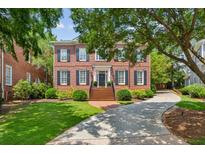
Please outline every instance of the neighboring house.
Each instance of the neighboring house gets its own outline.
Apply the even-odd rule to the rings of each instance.
[[[11,99],[13,94],[12,92],[12,88],[18,81],[22,79],[27,80],[30,82],[45,82],[46,80],[46,75],[44,69],[33,65],[32,66],[31,59],[30,57],[28,61],[25,61],[22,48],[15,46],[16,56],[17,54],[18,61],[15,60],[10,54],[6,53],[3,53],[0,49],[0,82],[1,90],[0,92],[3,99],[7,100]]]
[[[77,41],[58,41],[54,43],[55,54],[54,55],[54,77],[53,84],[57,89],[62,90],[67,90],[71,86],[77,89],[82,89],[87,91],[89,95],[91,100],[115,100],[115,91],[121,89],[150,89],[150,55],[144,58],[140,52],[136,58],[138,59],[138,63],[133,66],[128,61],[124,62],[122,61],[123,57],[123,44],[116,44],[116,48],[122,51],[112,61],[108,62],[99,55],[97,51],[92,52],[94,53],[89,54],[85,47],[85,44],[80,43]],[[113,85],[109,86],[109,81],[113,81]],[[97,86],[92,85],[96,81]]]
[[[183,69],[186,75],[185,80],[185,86],[187,86],[191,84],[197,83],[199,84],[203,84],[203,83],[197,75],[186,66],[184,64],[184,68]],[[195,47],[195,51],[196,49],[200,55],[205,58],[205,40],[200,40],[202,41],[197,42]],[[196,57],[194,60],[197,64],[200,70],[204,72],[205,74],[205,65],[200,62]]]

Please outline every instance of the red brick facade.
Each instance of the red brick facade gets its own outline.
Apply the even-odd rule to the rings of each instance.
[[[46,80],[46,74],[44,70],[45,69],[39,68],[26,61],[23,55],[23,51],[22,48],[18,47],[15,47],[16,54],[18,59],[18,61],[17,61],[9,54],[4,53],[3,56],[3,67],[4,71],[3,72],[3,76],[4,80],[3,81],[2,79],[2,53],[0,50],[0,76],[1,90],[2,88],[2,80],[3,82],[4,84],[4,97],[6,101],[12,97],[12,88],[19,80],[23,79],[27,80],[26,73],[30,73],[32,82],[35,82],[39,77],[40,81],[45,82]],[[12,85],[10,86],[6,85],[6,65],[11,66],[12,68]]]
[[[101,67],[110,65],[110,80],[112,80],[115,84],[115,71],[118,70],[127,70],[128,74],[128,84],[126,85],[120,85],[114,84],[114,86],[115,90],[127,88],[132,89],[149,89],[150,87],[150,56],[146,56],[146,62],[140,62],[138,63],[134,66],[130,66],[128,62],[115,61],[113,60],[109,62],[103,61],[96,61],[95,57],[95,53],[89,54],[89,60],[87,61],[77,61],[76,57],[76,52],[78,48],[85,48],[85,46],[86,45],[77,43],[73,41],[69,42],[58,42],[54,43],[54,50],[55,48],[54,57],[54,77],[53,84],[57,89],[64,90],[68,89],[69,86],[71,86],[78,89],[83,89],[87,91],[88,92],[90,87],[91,81],[95,79],[93,79],[94,73],[94,67],[97,66]],[[85,85],[77,85],[76,79],[77,81],[76,72],[78,70],[85,70],[89,71],[89,84]],[[68,70],[70,74],[70,80],[68,85],[62,85],[58,84],[57,73],[60,70]],[[135,84],[134,73],[136,71],[146,71],[146,84],[144,85],[137,85]],[[63,62],[59,62],[58,57],[58,50],[60,49],[68,49],[70,54],[69,61]],[[122,47],[123,45],[118,44],[117,47],[118,48]]]

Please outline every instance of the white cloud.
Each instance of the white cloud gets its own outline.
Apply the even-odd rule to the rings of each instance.
[[[58,25],[57,23],[57,28],[63,29],[64,27],[64,25],[61,21]]]

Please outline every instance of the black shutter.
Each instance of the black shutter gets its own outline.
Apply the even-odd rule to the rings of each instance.
[[[137,85],[137,71],[134,71],[134,85]]]
[[[70,71],[67,71],[67,85],[70,85]]]
[[[86,84],[89,85],[89,70],[87,70],[86,73],[87,77],[86,75]]]
[[[144,74],[144,85],[147,85],[147,71],[145,69]]]
[[[76,51],[76,61],[79,61],[79,48],[77,48]]]
[[[145,54],[144,58],[144,62],[148,61],[147,60],[147,56]]]
[[[128,70],[125,70],[125,85],[128,85]]]
[[[57,71],[57,85],[60,85],[60,71]]]
[[[70,62],[70,49],[67,49],[67,62]]]
[[[60,49],[57,49],[57,52],[58,62],[60,62],[60,57],[61,57],[60,53]]]
[[[86,49],[86,60],[88,63],[89,59],[89,53]]]
[[[79,85],[79,72],[80,71],[76,70],[76,85]]]
[[[118,71],[116,69],[115,74],[115,85],[118,85]]]

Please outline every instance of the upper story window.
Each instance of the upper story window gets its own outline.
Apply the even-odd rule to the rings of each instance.
[[[96,61],[105,61],[107,59],[105,59],[99,55],[99,53],[96,49],[95,53],[95,57]]]
[[[199,52],[200,56],[205,57],[205,43],[204,41],[199,49],[200,54]]]
[[[79,48],[79,61],[86,61],[87,57],[86,52],[86,48]]]
[[[60,52],[60,61],[67,61],[67,49],[61,49]]]
[[[30,84],[31,82],[31,73],[27,72],[26,75],[27,80]]]
[[[80,70],[79,73],[79,84],[84,85],[86,84],[86,70]]]
[[[118,71],[118,84],[121,85],[125,85],[125,71]]]
[[[139,50],[137,50],[136,57],[136,61],[139,62],[144,62],[145,61],[145,57],[143,53]]]
[[[117,60],[120,61],[125,60],[125,50],[124,52],[123,48],[118,48],[119,52],[118,50],[117,56]]]
[[[6,80],[5,84],[9,86],[12,86],[12,66],[8,65],[6,65]]]

